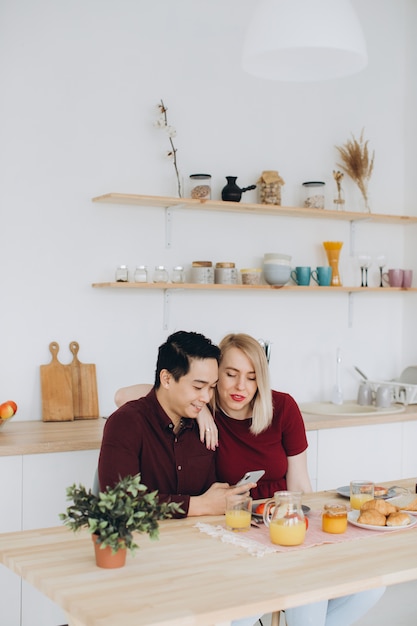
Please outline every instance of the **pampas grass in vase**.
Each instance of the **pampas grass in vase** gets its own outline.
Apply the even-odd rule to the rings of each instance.
[[[363,197],[365,205],[365,211],[369,213],[372,212],[369,205],[368,184],[373,170],[375,153],[370,154],[368,147],[369,142],[364,140],[363,135],[363,129],[358,141],[352,133],[352,139],[347,141],[342,147],[336,146],[342,161],[338,166],[342,168],[346,174],[350,176],[357,185]]]

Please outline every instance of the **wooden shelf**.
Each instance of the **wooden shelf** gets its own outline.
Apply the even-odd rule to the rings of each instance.
[[[257,285],[244,285],[240,284],[234,285],[184,283],[180,284],[174,283],[146,283],[124,282],[104,282],[102,283],[93,283],[91,287],[98,288],[131,289],[164,290],[205,290],[209,291],[216,290],[233,291],[237,290],[244,291],[277,291],[312,292],[316,293],[321,292],[341,292],[350,293],[355,292],[359,293],[378,292],[382,293],[395,292],[417,292],[417,288],[403,289],[405,288],[379,287],[371,287],[343,286],[339,287],[307,286],[288,285],[282,286],[274,286],[265,284]]]
[[[309,218],[332,219],[348,221],[363,221],[387,223],[412,224],[417,223],[417,216],[410,216],[353,212],[316,209],[301,207],[292,207],[274,206],[262,204],[256,204],[229,202],[218,200],[198,200],[187,198],[162,197],[158,196],[116,193],[109,193],[93,198],[93,202],[134,205],[170,209],[178,208],[182,209],[203,210],[226,212],[234,212],[252,214],[261,214],[265,215]]]

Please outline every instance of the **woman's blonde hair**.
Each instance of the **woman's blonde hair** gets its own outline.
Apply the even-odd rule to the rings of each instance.
[[[268,428],[272,421],[273,413],[272,396],[270,384],[269,369],[268,364],[264,350],[256,339],[244,333],[229,334],[224,337],[218,345],[221,351],[220,366],[224,356],[230,348],[236,348],[242,351],[247,357],[252,362],[256,376],[257,390],[252,401],[253,418],[250,429],[253,434],[258,434]],[[216,389],[216,403],[219,404]]]

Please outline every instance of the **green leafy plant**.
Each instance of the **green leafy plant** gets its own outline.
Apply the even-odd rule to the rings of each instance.
[[[127,476],[119,481],[114,487],[107,487],[105,491],[95,494],[81,485],[73,485],[67,488],[67,500],[72,500],[73,504],[67,508],[66,512],[59,515],[64,524],[75,532],[82,528],[86,528],[92,534],[97,536],[96,540],[102,549],[109,546],[113,553],[125,548],[133,554],[138,547],[134,540],[133,532],[148,533],[151,539],[157,539],[159,535],[158,520],[169,518],[175,513],[183,513],[178,503],[159,503],[157,491],[149,492],[147,487],[141,483],[141,477],[138,473],[135,477]]]

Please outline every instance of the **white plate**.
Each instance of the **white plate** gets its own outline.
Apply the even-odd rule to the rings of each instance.
[[[399,495],[395,497],[387,499],[387,501],[396,506],[399,507],[402,512],[412,515],[417,516],[417,511],[413,511],[407,510],[407,505],[411,502],[416,498],[415,494],[410,494],[408,495]]]
[[[348,511],[348,520],[352,525],[369,530],[391,531],[394,530],[409,528],[417,524],[417,518],[410,515],[409,516],[410,523],[405,526],[381,526],[373,525],[358,523],[357,520],[361,511],[356,510]]]
[[[349,498],[350,498],[350,486],[348,485],[346,486],[342,486],[337,488],[336,490],[338,494],[344,497]],[[392,489],[389,489],[386,495],[380,496],[377,498],[385,499],[393,497],[397,494],[394,488],[390,488]]]

